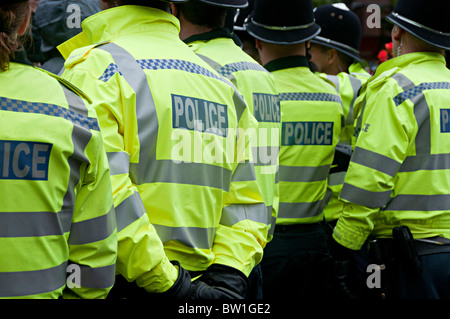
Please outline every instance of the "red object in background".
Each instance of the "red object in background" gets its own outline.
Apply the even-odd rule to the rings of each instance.
[[[393,57],[392,52],[393,43],[391,42],[385,44],[385,50],[381,50],[378,54],[377,57],[380,63],[382,63],[392,58]]]
[[[380,63],[382,63],[388,60],[388,54],[387,50],[382,50],[378,53],[377,57]]]

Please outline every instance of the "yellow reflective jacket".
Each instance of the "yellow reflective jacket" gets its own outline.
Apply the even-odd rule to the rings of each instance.
[[[219,75],[179,39],[179,21],[169,13],[156,9],[139,6],[119,6],[94,15],[83,22],[83,33],[59,48],[67,58],[64,76],[90,93],[98,112],[110,165],[116,211],[118,217],[119,243],[118,269],[121,274],[149,290],[165,290],[174,278],[174,272],[166,260],[178,260],[185,269],[197,271],[204,270],[213,263],[224,264],[239,269],[247,275],[261,258],[264,241],[264,228],[248,219],[262,203],[260,188],[245,187],[230,191],[231,178],[238,180],[243,177],[238,171],[238,159],[245,162],[248,151],[248,142],[245,136],[237,135],[238,120],[247,121],[248,128],[256,125],[241,96],[230,82]],[[77,47],[77,41],[90,45],[74,50],[69,57],[66,53]],[[244,176],[248,169],[244,164],[239,169]],[[165,250],[157,239],[159,235]],[[136,229],[140,235],[136,238]]]
[[[0,268],[0,298],[59,298],[63,296],[73,298],[105,298],[114,283],[117,248],[116,227],[108,164],[96,115],[85,95],[65,81],[35,68],[17,55],[17,61],[11,63],[8,71],[0,73],[0,124],[2,128],[0,135],[0,245],[1,249]]]
[[[329,197],[324,209],[324,215],[327,221],[336,221],[339,217],[343,209],[343,204],[339,199],[339,195],[343,185],[348,164],[348,159],[351,155],[352,150],[351,146],[354,133],[354,121],[353,106],[362,85],[370,78],[370,74],[364,70],[360,63],[355,63],[349,66],[349,73],[342,72],[337,75],[333,75],[319,74],[324,77],[335,85],[337,91],[341,97],[344,113],[345,121],[345,125],[342,131],[340,140],[337,147],[339,151],[336,154],[335,165],[332,169],[328,181],[328,192],[327,197]]]
[[[275,224],[279,202],[278,165],[278,161],[281,120],[280,106],[273,76],[238,46],[234,42],[233,37],[227,29],[223,28],[192,36],[184,40],[194,51],[198,55],[207,62],[217,71],[232,82],[243,96],[250,111],[255,117],[258,122],[258,129],[255,133],[256,137],[251,141],[252,153],[252,158],[251,162],[254,166],[256,176],[256,180],[246,181],[250,183],[257,182],[262,192],[266,213],[265,215],[254,216],[255,222],[266,223],[268,230],[267,241],[271,240]],[[246,182],[241,180],[240,184]]]
[[[274,75],[279,94],[282,116],[282,130],[279,160],[280,164],[279,170],[280,200],[277,224],[287,225],[294,224],[315,223],[323,220],[324,199],[327,188],[327,180],[333,160],[335,151],[344,122],[344,115],[340,98],[333,86],[311,72],[305,57],[299,56],[293,56],[272,61],[264,66]]]
[[[345,202],[344,210],[334,231],[334,238],[343,245],[352,249],[359,249],[370,234],[375,237],[391,237],[393,227],[407,225],[415,238],[424,238],[436,236],[450,237],[450,223],[449,206],[450,200],[449,169],[449,151],[450,147],[448,118],[450,99],[450,72],[445,66],[445,58],[437,53],[410,53],[390,60],[380,65],[375,74],[362,89],[355,105],[355,111],[358,116],[355,129],[357,137],[355,147],[340,198]]]

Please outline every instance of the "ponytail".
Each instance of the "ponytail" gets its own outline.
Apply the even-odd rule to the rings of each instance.
[[[29,11],[29,1],[19,3],[5,6],[0,4],[0,72],[9,70],[10,57],[14,57],[14,52],[18,49],[20,44],[17,38],[17,32],[24,19],[26,18]]]

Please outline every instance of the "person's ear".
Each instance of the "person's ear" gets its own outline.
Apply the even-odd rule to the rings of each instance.
[[[31,20],[31,5],[29,9],[29,10],[25,18],[22,22],[18,29],[17,33],[20,37],[21,36],[26,33],[27,30],[30,22]]]
[[[393,41],[395,41],[400,42],[401,38],[401,37],[403,34],[404,30],[396,25],[394,25],[393,29],[392,27],[391,36]]]

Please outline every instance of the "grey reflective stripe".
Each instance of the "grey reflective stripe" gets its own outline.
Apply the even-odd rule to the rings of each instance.
[[[364,96],[363,105],[356,121],[356,124],[354,136],[357,138],[358,137],[362,127],[362,122],[365,110],[367,99],[366,101],[366,96]]]
[[[450,154],[432,154],[426,157],[422,156],[410,156],[406,158],[400,168],[399,172],[410,172],[420,170],[450,170]]]
[[[67,265],[67,261],[58,266],[46,269],[31,271],[5,272],[0,272],[0,297],[18,297],[52,292],[65,286],[67,273],[66,274]]]
[[[0,237],[6,238],[7,237],[38,237],[45,236],[62,235],[70,231],[72,219],[72,211],[62,211],[58,213],[48,212],[4,212],[0,213],[0,233]]]
[[[113,175],[128,174],[130,170],[130,156],[128,153],[124,152],[107,152],[107,156],[110,169],[110,173],[111,177]]]
[[[383,210],[414,211],[448,211],[450,206],[450,194],[444,194],[442,195],[398,195],[389,202]]]
[[[77,112],[81,114],[85,117],[88,117],[88,111],[82,99],[79,95],[72,91],[68,89],[68,88],[61,84],[64,93],[69,106],[69,109]]]
[[[355,163],[371,168],[388,175],[394,177],[397,173],[400,167],[401,163],[398,162],[386,156],[376,153],[375,152],[358,147],[357,146],[353,152],[351,159],[351,162]]]
[[[280,147],[278,146],[259,146],[255,147],[252,147],[252,162],[255,166],[259,166],[276,165],[278,162],[279,153]]]
[[[273,216],[271,216],[270,223],[271,226],[270,227],[268,231],[268,234],[273,236],[276,224],[276,222],[277,218]]]
[[[326,78],[334,84],[336,88],[335,88],[338,93],[340,90],[340,86],[339,77],[335,75],[326,75]]]
[[[403,90],[403,92],[399,94],[393,99],[397,106],[409,99],[414,105],[414,113],[419,130],[415,138],[416,154],[417,155],[431,154],[431,133],[430,112],[428,104],[423,93],[424,90],[437,89],[449,89],[450,87],[450,83],[443,83],[439,82],[435,83],[422,83],[417,86],[403,74],[397,73],[391,77],[396,80]],[[442,84],[449,84],[448,86],[442,86]]]
[[[109,237],[114,231],[116,229],[115,212],[112,206],[110,210],[107,214],[95,218],[84,221],[73,223],[68,241],[70,245],[81,245],[103,240]]]
[[[256,177],[253,163],[247,161],[243,163],[238,163],[237,167],[232,176],[232,182],[252,181],[256,181]]]
[[[347,171],[342,171],[340,172],[338,172],[330,174],[328,180],[328,185],[330,186],[334,186],[341,185],[344,183]]]
[[[359,90],[360,89],[362,84],[361,80],[353,76],[349,75],[349,79],[352,87],[353,93],[353,97],[349,107],[349,112],[346,119],[346,125],[350,125],[354,124],[353,112],[355,100],[356,100],[358,96]]]
[[[305,218],[314,217],[320,215],[323,211],[323,203],[324,205],[323,199],[315,202],[300,202],[296,203],[282,202],[279,203],[278,219],[282,218],[287,219],[301,218]]]
[[[392,191],[378,192],[374,192],[366,190],[360,188],[347,183],[344,183],[340,196],[343,199],[360,205],[365,206],[372,208],[377,208],[384,207],[390,199],[390,194],[391,196]]]
[[[139,219],[146,213],[144,205],[138,192],[135,192],[130,196],[120,203],[115,209],[117,228],[117,232],[119,232]]]
[[[163,243],[165,243],[174,240],[179,242],[187,247],[203,249],[211,249],[215,236],[217,229],[215,228],[184,227],[172,227],[155,224],[152,226],[154,226],[159,236]]]
[[[279,178],[281,182],[306,182],[325,181],[328,177],[331,165],[326,165],[314,167],[304,166],[291,166],[279,165]]]
[[[92,131],[83,126],[74,124],[72,134],[72,140],[74,151],[72,155],[68,157],[68,162],[70,169],[70,177],[68,185],[67,191],[63,199],[63,204],[62,211],[68,211],[73,212],[75,207],[76,197],[75,190],[79,182],[83,183],[84,176],[80,176],[81,172],[81,167],[83,164],[87,164],[91,163],[85,154],[85,150],[88,144],[92,137]]]
[[[225,168],[211,164],[199,163],[185,163],[183,162],[177,163],[171,160],[159,160],[152,163],[153,166],[151,171],[143,172],[140,176],[136,176],[135,179],[138,185],[145,183],[169,183],[186,184],[210,187],[221,189],[225,191],[229,191],[232,171]],[[135,167],[131,166],[133,170]]]
[[[140,146],[139,163],[131,163],[130,176],[132,181],[139,185],[137,181],[141,172],[152,171],[152,164],[156,159],[156,148],[158,129],[159,126],[156,109],[151,91],[150,90],[146,74],[136,60],[128,51],[113,43],[110,43],[97,47],[110,53],[122,75],[130,86],[134,91],[136,96],[136,113]]]
[[[230,226],[230,227],[241,221],[250,220],[255,222],[262,223],[267,225],[270,220],[267,211],[266,207],[264,203],[259,203],[257,204],[232,204],[224,207],[221,218],[220,223],[221,225]],[[270,211],[270,217],[271,215],[271,209]]]
[[[103,289],[111,287],[114,285],[115,273],[115,264],[103,267],[92,268],[84,265],[80,265],[80,286],[82,287],[94,289]]]

